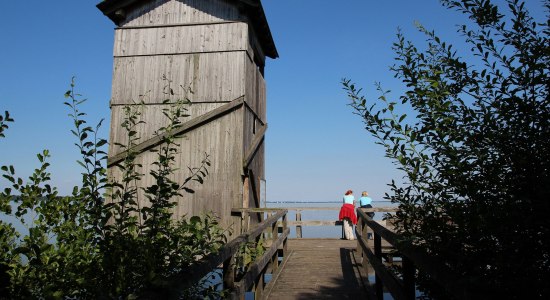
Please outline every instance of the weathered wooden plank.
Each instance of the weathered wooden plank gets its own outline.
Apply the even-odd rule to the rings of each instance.
[[[354,267],[354,261],[352,257],[353,249],[355,245],[354,241],[329,239],[312,239],[302,240],[290,239],[287,244],[291,253],[283,269],[276,279],[271,289],[266,289],[266,299],[365,299],[366,295],[359,273]]]
[[[269,227],[278,221],[278,219],[282,218],[282,216],[287,214],[287,210],[283,210],[265,220],[257,226],[251,231],[248,232],[248,241],[255,241],[257,237],[261,234]]]
[[[342,221],[336,221],[338,220],[332,221],[322,221],[318,220],[316,221],[289,221],[286,223],[290,226],[340,226],[342,225]]]
[[[266,121],[266,86],[263,75],[261,73],[258,65],[254,61],[250,60],[246,60],[246,97],[245,101],[250,107],[253,112],[265,123]]]
[[[248,37],[248,26],[246,23],[236,22],[234,23],[221,23],[187,26],[154,27],[136,28],[118,28],[115,33],[114,57],[157,55],[167,55],[212,52],[247,51]]]
[[[153,137],[147,140],[142,142],[134,147],[132,151],[139,152],[143,152],[161,143],[165,137],[169,134],[176,136],[180,135],[195,128],[222,116],[241,106],[244,98],[240,97],[220,107],[182,124],[183,125],[173,132],[167,133]],[[124,159],[127,155],[127,153],[123,152],[108,158],[108,167],[111,167]]]
[[[177,137],[174,142],[179,145],[174,164],[177,168],[172,178],[176,182],[183,183],[187,177],[191,175],[191,171],[186,167],[199,167],[206,154],[208,154],[212,165],[208,168],[209,174],[204,180],[203,184],[193,181],[188,183],[188,187],[195,190],[194,194],[185,193],[180,197],[173,199],[179,204],[174,212],[174,218],[177,219],[206,212],[211,212],[220,217],[222,226],[227,227],[232,226],[234,234],[239,235],[240,227],[231,216],[231,207],[242,205],[242,181],[240,175],[242,168],[242,130],[241,119],[238,113],[228,113],[206,124]],[[139,170],[142,174],[147,174],[139,181],[135,183],[139,186],[146,187],[154,183],[153,178],[149,174],[155,167],[152,163],[157,160],[157,154],[149,151],[144,151],[134,161],[142,166]],[[116,166],[109,169],[111,177],[121,178],[120,171]],[[149,205],[140,189],[138,197],[142,206]]]
[[[315,211],[336,210],[340,210],[340,207],[287,207],[283,208],[256,208],[250,209],[250,211],[257,212],[265,212],[281,210],[298,211]],[[378,211],[385,212],[396,211],[397,209],[398,208],[390,207],[377,207],[372,209],[374,210],[372,211]],[[244,210],[248,210],[248,208],[240,208],[236,207],[232,209],[235,212],[239,212]],[[368,212],[370,210],[364,210]]]
[[[134,10],[128,12],[126,20],[121,26],[135,26],[151,24],[195,23],[204,22],[215,22],[227,20],[238,20],[241,18],[237,7],[228,1],[218,0],[157,0],[153,1],[144,1],[144,4]]]
[[[251,188],[248,199],[249,207],[260,207],[260,195],[259,191],[261,180],[265,180],[264,153],[264,146],[263,142],[267,124],[262,122],[250,107],[246,101],[247,95],[245,95],[245,103],[243,111],[243,154],[243,174],[248,176],[253,184],[249,186]],[[251,223],[259,221],[261,214],[252,214],[250,219]]]
[[[399,208],[397,207],[389,207],[386,206],[382,207],[364,208],[357,208],[360,210],[364,212],[395,212],[399,211]]]
[[[250,164],[253,158],[261,143],[263,143],[265,137],[265,133],[267,130],[267,124],[266,124],[260,128],[251,144],[248,148],[246,154],[244,155],[243,168],[246,169]]]
[[[169,122],[168,118],[163,113],[163,109],[167,109],[171,106],[167,104],[154,104],[156,105],[136,106],[132,107],[140,112],[139,120],[145,122],[136,125],[135,130],[138,134],[136,144],[142,143],[154,137],[159,128],[167,126]],[[229,102],[217,102],[215,103],[195,103],[183,106],[189,116],[182,119],[183,122],[187,122],[193,119],[201,116],[222,106]],[[128,141],[128,133],[124,128],[114,126],[110,132],[109,156],[113,157],[121,152],[121,147],[115,143],[127,145]],[[121,124],[124,120],[125,110],[125,106],[118,105],[111,107],[112,124]]]
[[[111,105],[122,105],[138,103],[142,101],[146,104],[160,104],[166,99],[174,100],[188,98],[193,102],[203,102],[228,101],[245,94],[245,86],[244,62],[246,58],[246,54],[242,52],[224,52],[222,53],[210,53],[160,56],[132,57],[120,57],[114,59],[114,68]],[[170,80],[175,94],[170,96],[167,86]],[[186,92],[186,89],[190,89],[192,93]]]

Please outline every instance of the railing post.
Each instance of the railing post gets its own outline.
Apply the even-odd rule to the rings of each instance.
[[[375,232],[374,233],[374,253],[377,260],[377,261],[382,262],[382,257],[381,240],[381,236]],[[375,273],[375,286],[376,296],[378,300],[383,300],[383,286],[382,279],[378,276],[380,275]]]
[[[264,287],[264,281],[265,267],[264,270],[260,272],[259,276],[258,277],[255,282],[254,287],[254,295],[255,295],[254,299],[258,299],[258,300],[262,298]]]
[[[279,266],[278,256],[278,252],[277,250],[273,256],[272,255],[271,262],[271,268],[272,272],[270,273],[274,274],[277,270]],[[276,242],[278,238],[279,229],[278,222],[274,222],[271,229],[272,240],[272,244]]]
[[[235,264],[234,257],[232,256],[223,262],[223,283],[224,289],[228,290],[232,290],[235,286]]]
[[[360,241],[362,239],[363,235],[363,228],[365,225],[361,216],[362,215],[357,214],[358,216],[357,230],[355,231],[358,233],[357,240],[357,247],[356,252],[357,250],[358,257],[362,258],[363,256],[363,252]]]
[[[286,213],[283,217],[282,226],[282,232],[285,232],[288,227],[287,222],[287,215]],[[287,256],[287,240],[286,238],[283,242],[283,258]]]
[[[297,238],[302,238],[302,227],[301,225],[297,225],[296,228],[296,234]],[[301,211],[300,210],[296,210],[296,221],[302,221],[301,215]]]
[[[368,238],[369,225],[366,221],[362,219],[363,225],[361,229],[361,235],[364,239],[366,242],[368,248],[369,239]],[[369,264],[368,260],[365,254],[363,252],[362,262],[362,266],[365,272],[365,274],[368,274],[368,270]]]
[[[342,222],[341,229],[341,239],[345,239],[346,238],[345,235],[344,225],[345,219],[340,222]]]
[[[404,256],[402,258],[403,281],[404,294],[405,294],[407,299],[415,299],[416,297],[415,278],[415,267],[413,263],[408,257]]]
[[[278,226],[279,228],[278,224],[278,221],[273,223],[271,231],[272,235],[272,240],[275,241],[278,239],[278,235],[279,231]]]

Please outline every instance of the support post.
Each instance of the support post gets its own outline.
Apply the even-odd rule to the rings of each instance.
[[[404,256],[402,258],[403,280],[404,290],[404,294],[405,294],[407,299],[415,299],[416,297],[415,280],[415,267],[412,261],[408,258]]]
[[[233,289],[235,286],[235,267],[234,260],[233,256],[232,256],[225,261],[224,260],[223,267],[223,283],[224,289],[229,290]]]
[[[301,225],[297,225],[296,228],[296,234],[297,238],[302,238],[302,227]],[[296,221],[302,221],[301,215],[301,211],[299,210],[297,210],[296,213]]]
[[[265,268],[259,275],[255,283],[254,288],[254,299],[262,299],[264,287],[264,280]]]
[[[287,224],[287,215],[286,213],[283,217],[282,224],[282,229],[281,233],[286,231],[288,225]],[[283,242],[283,260],[286,256],[287,257],[287,238],[285,238],[285,240]]]
[[[357,237],[357,245],[356,249],[358,256],[358,257],[362,258],[363,256],[363,252],[360,241],[364,236],[363,233],[363,229],[365,225],[362,218],[360,217],[358,218],[357,229],[359,230],[355,230],[360,234]]]
[[[361,229],[361,234],[365,241],[366,241],[367,247],[369,242],[368,235],[369,227],[367,223],[362,220],[363,227]],[[368,273],[369,262],[366,255],[362,251],[362,266],[365,272],[365,274],[369,274]]]
[[[244,178],[243,189],[243,198],[242,207],[245,208],[249,208],[249,178],[248,176]],[[245,212],[244,210],[241,217],[242,222],[241,233],[245,233],[249,230],[250,214],[247,209]]]
[[[279,266],[278,256],[278,252],[277,250],[271,259],[271,273],[274,274],[277,270]],[[278,237],[279,229],[278,222],[274,222],[271,229],[272,237],[272,243],[274,243],[277,241]]]
[[[374,253],[376,258],[378,262],[383,263],[382,258],[381,240],[381,236],[375,232],[374,235]],[[377,273],[376,275],[375,273],[375,286],[376,296],[378,300],[383,300],[383,285],[382,280]]]

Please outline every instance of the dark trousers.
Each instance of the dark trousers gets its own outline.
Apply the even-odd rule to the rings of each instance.
[[[374,217],[375,213],[373,212],[368,212],[367,215],[372,218]],[[372,208],[372,205],[368,204],[366,205],[361,206],[361,208]]]
[[[373,218],[375,214],[374,212],[370,212],[366,213],[370,218]],[[368,204],[366,205],[361,206],[361,208],[372,208],[372,205]],[[367,239],[372,239],[372,234],[369,232],[367,236]]]

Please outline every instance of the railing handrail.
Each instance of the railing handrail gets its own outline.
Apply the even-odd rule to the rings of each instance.
[[[303,211],[314,210],[312,211],[319,210],[340,210],[341,207],[283,207],[279,208],[233,208],[231,212],[241,212],[245,211],[250,212],[266,212],[282,210],[294,211],[297,210]],[[385,207],[360,208],[367,212],[394,212],[399,210],[398,207],[383,206]]]
[[[226,264],[234,268],[233,259],[243,243],[255,241],[267,229],[271,227],[275,232],[279,219],[283,219],[282,225],[283,229],[281,233],[273,234],[276,238],[264,255],[249,267],[242,279],[233,286],[232,297],[239,298],[249,289],[259,275],[269,262],[269,258],[276,254],[278,247],[285,243],[289,234],[289,230],[286,225],[286,218],[287,210],[281,210],[260,223],[253,229],[236,237],[221,247],[218,252],[210,254],[199,261],[182,272],[173,276],[169,279],[161,286],[146,292],[146,298],[179,299],[183,291],[194,283],[201,279],[216,268],[223,264],[225,270]],[[224,270],[224,274],[229,273]],[[227,281],[224,277],[224,283]],[[286,252],[286,244],[284,248]]]
[[[334,207],[284,207],[276,208],[278,207],[260,208],[233,208],[231,212],[238,213],[242,213],[246,212],[251,213],[261,213],[279,211],[285,210],[290,211],[296,211],[295,221],[287,221],[288,226],[296,226],[296,238],[302,238],[302,226],[341,226],[343,225],[342,221],[338,220],[338,214],[335,214],[334,219],[330,220],[324,219],[302,220],[302,211],[338,211],[342,208],[339,205]],[[397,207],[386,206],[385,207],[360,208],[366,212],[394,212],[399,211]]]

